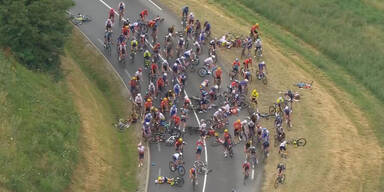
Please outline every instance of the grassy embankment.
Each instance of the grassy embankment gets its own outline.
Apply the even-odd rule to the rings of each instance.
[[[278,92],[292,87],[292,83],[304,80],[315,80],[315,88],[310,91],[299,90],[304,99],[294,106],[294,115],[293,119],[294,129],[286,134],[290,137],[306,137],[310,144],[300,150],[289,147],[287,160],[281,160],[276,153],[277,149],[272,147],[272,153],[268,160],[266,167],[266,181],[263,189],[267,191],[273,190],[272,186],[276,164],[280,161],[286,162],[288,166],[287,173],[289,180],[286,185],[281,187],[281,191],[378,191],[379,180],[377,175],[382,169],[382,151],[374,134],[373,130],[379,130],[375,127],[382,122],[380,118],[384,111],[380,107],[381,103],[374,97],[369,95],[368,91],[354,81],[343,68],[339,67],[331,60],[321,54],[299,39],[263,17],[255,14],[249,9],[233,1],[220,1],[224,7],[218,6],[210,0],[200,0],[184,1],[168,0],[163,2],[178,14],[181,6],[188,4],[200,20],[208,19],[212,23],[214,36],[218,36],[228,32],[248,34],[251,23],[260,22],[262,30],[265,54],[264,58],[268,64],[269,80],[268,86],[263,86],[259,81],[253,81],[250,87],[257,87],[260,93],[260,107],[263,111],[279,96]],[[231,50],[220,50],[221,54],[219,53],[221,64],[229,65],[234,58],[239,56],[239,51]],[[262,124],[268,127],[273,126],[269,121]],[[208,18],[218,18],[213,20]]]
[[[36,73],[28,70],[23,66],[14,60],[12,56],[5,56],[2,50],[0,56],[0,161],[0,191],[62,191],[70,183],[73,167],[77,164],[79,147],[78,143],[80,124],[79,117],[64,81],[54,82],[51,76],[41,73]]]
[[[78,32],[74,31],[73,36],[67,43],[65,47],[66,56],[62,57],[62,63],[65,78],[55,82],[51,76],[30,71],[18,63],[10,56],[0,55],[0,102],[2,106],[0,110],[0,128],[1,132],[0,151],[0,191],[136,191],[138,187],[137,172],[136,136],[133,131],[121,133],[116,131],[112,126],[117,117],[126,118],[129,112],[129,104],[120,80],[116,76],[105,61]]]
[[[136,146],[138,142],[135,132],[135,126],[134,126],[122,133],[117,131],[112,125],[119,118],[127,119],[131,107],[128,98],[128,93],[120,80],[112,70],[111,66],[107,63],[102,55],[95,51],[95,48],[75,29],[72,36],[65,46],[65,52],[67,57],[63,58],[63,65],[64,71],[68,73],[67,78],[68,86],[71,91],[82,121],[82,128],[80,132],[80,149],[79,160],[72,179],[72,184],[69,188],[70,191],[135,191],[139,188],[137,164],[137,155]]]

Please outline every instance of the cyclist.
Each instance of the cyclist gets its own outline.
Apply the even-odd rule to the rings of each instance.
[[[149,97],[146,102],[144,104],[145,111],[146,113],[150,111],[150,109],[152,106],[152,101]]]
[[[120,19],[124,17],[124,14],[125,6],[124,2],[121,1],[119,4],[119,12],[120,18],[119,16]]]
[[[280,96],[279,98],[278,96],[278,100],[277,98],[276,103],[280,111],[282,111],[282,107],[285,102],[284,98]]]
[[[233,63],[233,69],[232,67],[233,72],[237,73],[239,71],[240,63],[238,58],[237,57]]]
[[[183,164],[183,163],[182,159],[183,155],[181,152],[177,152],[173,154],[172,157],[173,162],[177,165],[176,166]]]
[[[108,18],[105,23],[106,30],[110,32],[112,32],[112,24],[113,24],[112,20]]]
[[[144,59],[149,60],[151,57],[151,52],[150,54],[149,50],[145,50],[144,55],[143,53]]]
[[[228,129],[225,129],[224,132],[224,156],[227,157],[229,152],[230,152],[232,145],[231,139],[231,135],[228,133]]]
[[[233,124],[234,130],[234,143],[236,144],[240,142],[238,141],[241,141],[240,135],[241,131],[241,127],[242,127],[240,119],[236,120]]]
[[[194,16],[193,12],[191,12],[188,17],[188,23],[189,25],[194,23]]]
[[[181,92],[181,88],[179,84],[180,83],[175,83],[174,87],[173,88],[174,92],[176,97],[180,96]]]
[[[165,96],[165,98],[163,98],[162,102],[161,100],[160,108],[163,113],[166,111],[168,111],[169,103],[168,104],[168,100]]]
[[[127,50],[126,52],[126,45],[124,41],[120,44],[119,45],[119,61],[120,61],[125,58]]]
[[[182,9],[182,18],[187,17],[188,16],[189,8],[188,6],[184,6]]]
[[[249,69],[249,67],[252,67],[249,65],[252,65],[252,58],[250,57],[246,59],[243,61],[244,71],[245,69],[245,71]]]
[[[145,17],[148,16],[148,11],[149,10],[145,9],[141,12],[140,13],[139,15],[142,21],[145,21]]]
[[[132,95],[136,95],[137,87],[137,78],[136,77],[132,77],[131,81],[130,82],[130,87],[131,89],[130,90]]]
[[[205,21],[204,26],[203,24],[204,30],[204,32],[208,38],[209,34],[210,36],[210,31],[211,27],[208,21]]]
[[[251,144],[248,150],[251,158],[252,159],[255,161],[252,165],[253,169],[254,167],[254,163],[258,164],[258,161],[256,157],[256,148],[253,144],[252,146],[252,141],[250,141],[250,145]]]
[[[258,66],[259,70],[258,77],[259,80],[264,78],[265,72],[264,74],[264,69],[267,70],[267,69],[266,65],[264,61],[263,61],[259,63]]]
[[[174,185],[175,181],[174,181],[175,179],[173,178],[161,176],[157,176],[159,177],[156,179],[155,178],[155,183],[158,184],[168,183],[169,184],[172,186]]]
[[[171,106],[170,111],[170,116],[173,117],[176,113],[177,115],[177,108],[175,104]]]
[[[127,26],[123,26],[122,29],[122,33],[125,37],[125,39],[129,39],[129,27]]]
[[[105,49],[107,45],[108,44],[112,43],[111,38],[112,40],[112,32],[107,30],[106,29],[104,36],[104,45]]]
[[[184,145],[183,140],[184,139],[180,138],[175,142],[175,148],[176,152],[182,152],[183,150],[183,143]]]
[[[281,143],[279,147],[279,154],[282,153],[284,152],[282,151],[286,151],[286,149],[287,141],[285,140],[282,142]]]
[[[248,177],[249,176],[250,164],[249,162],[245,160],[243,164],[242,163],[243,173],[245,176],[246,177]]]
[[[113,8],[111,8],[108,14],[108,20],[109,18],[112,22],[113,25],[114,21],[115,12]]]
[[[196,50],[195,51],[197,55],[199,55],[201,50],[201,48],[200,43],[196,40],[193,45],[194,47],[195,45]]]
[[[156,63],[153,61],[152,60],[151,67],[151,73],[152,75],[157,74],[158,74],[158,67],[157,63]]]
[[[186,122],[188,118],[187,113],[188,113],[188,109],[184,108],[181,108],[181,117],[180,115],[181,123],[181,129],[184,133],[185,132]]]
[[[258,101],[257,103],[258,96],[259,98],[259,94],[256,89],[256,88],[252,90],[251,95],[251,101],[254,102],[257,106]]]
[[[138,167],[142,167],[143,165],[144,155],[145,149],[143,145],[142,146],[141,141],[138,145],[139,160],[139,164]]]
[[[198,139],[196,143],[196,159],[199,160],[200,160],[200,157],[204,146],[204,142],[200,139]]]
[[[117,39],[117,45],[122,45],[120,44],[125,43],[125,36],[122,34],[120,34]]]
[[[284,163],[280,162],[277,166],[278,177],[281,177],[286,168]]]
[[[214,83],[218,85],[219,87],[221,83],[222,70],[221,67],[218,67],[216,71],[215,70],[215,74]]]
[[[198,184],[196,174],[196,169],[193,167],[189,169],[189,177],[191,180],[192,183],[193,181],[194,179],[195,181],[196,186]]]
[[[255,56],[259,56],[257,54],[258,51],[260,51],[260,55],[259,55],[261,58],[262,54],[262,43],[260,38],[258,38],[257,40],[256,38],[255,45]]]
[[[290,107],[289,107],[287,104],[283,110],[285,115],[286,123],[287,121],[288,126],[292,126],[290,125],[291,119],[291,115],[292,111]]]
[[[131,42],[131,52],[135,54],[137,50],[138,44],[137,40],[134,38]]]
[[[204,66],[205,64],[208,68],[208,72],[210,75],[212,66],[214,66],[215,55],[213,55],[209,57],[204,60]]]

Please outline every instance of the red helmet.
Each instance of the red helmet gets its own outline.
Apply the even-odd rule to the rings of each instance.
[[[142,72],[142,68],[139,68],[138,71],[141,72]]]
[[[112,7],[110,10],[110,13],[114,13],[114,9]]]

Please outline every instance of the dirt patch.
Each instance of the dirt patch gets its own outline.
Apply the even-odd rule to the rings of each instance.
[[[377,172],[382,169],[383,159],[383,153],[365,115],[351,102],[351,98],[337,87],[319,70],[292,51],[281,49],[278,42],[275,42],[266,35],[263,39],[264,57],[268,67],[269,82],[267,87],[257,80],[252,81],[250,87],[256,87],[260,93],[261,110],[265,111],[269,105],[276,101],[280,90],[295,89],[292,84],[300,81],[315,80],[314,89],[310,90],[298,90],[302,96],[302,101],[294,104],[293,123],[293,130],[286,133],[289,138],[304,137],[309,141],[305,148],[298,149],[288,146],[288,160],[281,160],[276,149],[272,148],[271,154],[266,165],[266,169],[264,191],[274,191],[273,184],[275,176],[275,166],[280,160],[287,163],[287,184],[282,186],[278,191],[377,191],[380,177],[377,176]],[[203,20],[210,18],[220,18],[215,20],[209,19],[213,27],[214,36],[222,35],[227,32],[233,32],[247,34],[250,24],[244,25],[244,21],[233,16],[218,7],[214,6],[207,0],[168,0],[161,2],[179,14],[181,7],[187,3],[197,17]],[[229,67],[234,58],[239,57],[240,52],[232,50],[219,50],[220,64]],[[272,122],[266,122],[265,126],[273,130]]]
[[[70,191],[99,191],[100,185],[99,185],[102,181],[103,175],[112,168],[106,164],[104,158],[106,155],[103,150],[100,150],[101,143],[98,138],[96,128],[104,124],[100,105],[96,100],[90,89],[90,84],[89,80],[85,78],[78,66],[69,58],[63,58],[63,69],[69,72],[66,78],[67,80],[68,86],[73,95],[74,101],[78,110],[82,124],[80,135],[81,158],[77,167],[74,172],[74,175],[72,183],[78,183],[78,185],[71,185]],[[78,186],[75,188],[71,187]]]

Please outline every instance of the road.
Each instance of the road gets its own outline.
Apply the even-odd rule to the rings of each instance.
[[[244,160],[243,149],[243,145],[238,145],[234,147],[234,151],[235,155],[233,159],[229,158],[224,158],[223,151],[223,147],[212,147],[207,140],[206,150],[204,150],[200,159],[208,160],[208,167],[214,171],[204,176],[199,176],[198,181],[199,183],[195,191],[211,192],[220,191],[225,192],[235,188],[241,191],[260,191],[260,187],[262,182],[263,168],[262,163],[254,169],[250,178],[244,186],[243,182],[243,178],[241,166]],[[93,21],[79,26],[80,30],[104,53],[103,41],[104,29],[104,24],[106,20],[109,7],[117,8],[119,0],[74,0],[76,4],[70,11],[74,13],[81,13],[89,15]],[[170,186],[166,184],[155,184],[154,181],[159,175],[166,176],[172,176],[175,174],[170,172],[168,164],[171,159],[171,155],[174,151],[174,147],[168,147],[161,144],[154,144],[150,146],[151,162],[148,192],[157,192],[182,191],[186,192],[193,191],[192,186],[188,181],[187,174],[184,176],[185,182],[184,186],[180,188]],[[166,8],[157,2],[149,0],[125,0],[126,7],[125,16],[131,20],[136,20],[140,11],[144,9],[149,9],[149,19],[158,15],[166,20],[160,24],[158,37],[162,40],[169,26],[174,25],[179,29],[181,28],[179,18]],[[138,68],[143,66],[144,61],[140,51],[135,58],[134,63],[129,62],[128,58],[125,64],[118,62],[117,55],[115,47],[113,47],[111,56],[105,55],[121,77],[126,85],[129,85],[129,80]],[[185,134],[184,139],[187,143],[184,149],[185,166],[187,170],[191,167],[195,157],[195,143],[198,139],[198,135],[193,135]],[[188,74],[188,79],[185,90],[189,96],[199,96],[199,86],[202,80],[195,72],[194,74]],[[190,111],[187,125],[198,126],[198,119],[206,118],[213,114],[197,114]],[[229,117],[230,125],[237,119],[246,117],[246,111],[241,111],[238,116]],[[113,27],[114,35],[114,39],[118,38],[116,33],[120,30],[117,23]],[[200,57],[201,61],[207,57],[206,50]],[[147,78],[142,78],[146,81],[141,85],[148,85]],[[233,132],[230,127],[230,132]]]

